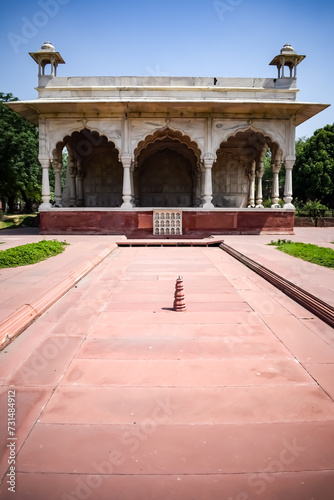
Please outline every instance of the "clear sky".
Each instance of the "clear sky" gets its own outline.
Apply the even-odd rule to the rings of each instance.
[[[93,1],[76,0],[14,0],[2,2],[0,24],[0,50],[1,56],[0,91],[12,93],[22,100],[37,98],[37,66],[27,53],[39,50],[43,42],[49,40],[62,55],[67,64],[58,68],[58,76],[119,75],[141,76],[146,75],[232,77],[277,77],[277,68],[267,65],[286,42],[290,43],[298,53],[308,56],[298,67],[297,85],[300,90],[297,96],[299,101],[327,103],[333,106],[297,128],[297,137],[310,136],[317,129],[334,122],[333,90],[334,74],[333,52],[334,46],[334,2],[323,0],[196,0],[100,0]]]

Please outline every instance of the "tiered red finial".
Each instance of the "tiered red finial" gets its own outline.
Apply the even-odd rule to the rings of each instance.
[[[179,276],[176,281],[173,308],[176,311],[186,311],[185,296],[184,298],[183,276]]]

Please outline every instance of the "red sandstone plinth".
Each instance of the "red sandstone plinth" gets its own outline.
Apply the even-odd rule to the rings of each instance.
[[[137,238],[144,237],[157,238],[153,234],[153,210],[137,209],[130,210],[108,209],[64,209],[57,208],[40,212],[40,234],[103,234],[124,235]],[[293,234],[294,222],[294,212],[281,209],[274,210],[270,209],[234,209],[229,210],[215,209],[208,211],[194,208],[193,210],[187,209],[182,211],[182,230],[184,237],[206,237],[217,234]]]

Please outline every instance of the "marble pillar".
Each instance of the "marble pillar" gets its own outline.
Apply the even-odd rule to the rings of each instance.
[[[263,203],[262,205],[263,199],[262,180],[264,172],[264,167],[263,162],[259,162],[259,163],[258,167],[256,171],[257,183],[257,187],[256,204],[256,208],[263,208]]]
[[[273,179],[272,182],[272,191],[271,195],[272,203],[271,208],[280,208],[279,201],[279,181],[280,161],[278,160],[272,164]]]
[[[133,207],[132,201],[133,195],[131,187],[131,177],[130,168],[131,170],[132,157],[129,155],[122,155],[121,159],[123,166],[123,191],[122,196],[123,202],[120,208],[127,209],[132,209]]]
[[[249,172],[249,178],[250,182],[249,187],[249,193],[248,208],[254,208],[255,206],[255,189],[256,169],[256,163],[254,159],[251,164],[251,168]]]
[[[204,186],[203,201],[204,199],[203,208],[206,209],[213,209],[214,207],[212,200],[213,196],[212,195],[213,191],[212,186],[212,167],[215,160],[215,156],[211,153],[207,153],[204,157],[203,161],[204,161],[205,176],[204,179]]]
[[[39,161],[41,165],[42,169],[42,203],[39,207],[40,210],[43,209],[51,208],[50,197],[50,193],[49,172],[50,160],[47,158],[39,158]]]
[[[293,157],[286,157],[285,161],[284,162],[286,174],[285,179],[284,199],[285,205],[284,203],[284,208],[289,209],[293,209],[295,208],[293,204],[292,203],[293,188],[292,187],[292,172],[293,166],[295,162],[295,158]]]

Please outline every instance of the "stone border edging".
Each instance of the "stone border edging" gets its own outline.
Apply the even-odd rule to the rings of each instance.
[[[98,254],[90,259],[78,269],[71,273],[62,281],[48,290],[38,298],[34,300],[30,303],[23,306],[6,318],[0,325],[0,352],[8,345],[30,325],[34,321],[56,302],[77,283],[99,264],[119,246],[115,242]]]
[[[318,298],[312,294],[291,282],[281,276],[236,250],[223,242],[218,246],[222,249],[272,284],[298,303],[303,307],[311,312],[334,329],[334,307]]]

